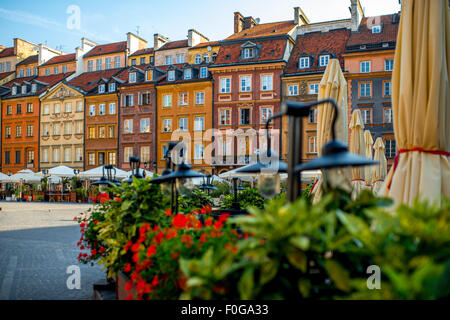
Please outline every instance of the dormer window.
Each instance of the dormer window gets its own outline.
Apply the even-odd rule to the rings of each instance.
[[[381,32],[381,26],[379,25],[375,25],[377,26],[372,26],[372,34],[382,33]]]
[[[147,70],[146,73],[146,81],[152,81],[153,79],[153,71],[151,70]]]
[[[170,70],[168,73],[168,81],[174,81],[175,79],[175,70]]]
[[[206,78],[208,75],[208,68],[206,67],[201,67],[200,72],[200,78]]]
[[[136,72],[133,72],[129,74],[129,83],[135,83],[136,81]]]
[[[21,93],[24,94],[26,94],[27,90],[27,86],[25,85],[23,85],[21,89]]]
[[[24,77],[24,69],[21,69],[19,72],[19,77]]]
[[[326,67],[328,64],[330,56],[328,55],[323,55],[319,56],[319,66],[322,67]]]
[[[188,69],[185,69],[184,72],[184,79],[187,80],[192,78],[192,71],[189,67]]]
[[[310,58],[308,57],[302,57],[300,58],[299,59],[299,69],[305,69],[310,67]]]
[[[253,57],[253,49],[251,48],[245,48],[243,54],[244,59],[248,59]]]
[[[210,58],[209,54],[205,54],[203,57],[203,60],[205,63],[209,63]]]
[[[17,93],[17,87],[15,86],[13,87],[12,88],[12,95],[16,95]]]
[[[110,83],[109,86],[109,92],[113,92],[116,91],[116,83],[112,82],[114,83]]]
[[[98,93],[104,93],[105,91],[105,86],[106,85],[103,84],[99,85],[98,89]]]
[[[202,60],[202,58],[200,54],[197,54],[195,57],[195,64],[200,64]]]
[[[32,85],[32,89],[31,89],[33,93],[37,91],[37,84],[33,83]]]

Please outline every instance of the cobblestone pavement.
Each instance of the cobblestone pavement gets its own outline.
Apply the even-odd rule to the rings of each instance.
[[[77,258],[79,251],[76,245],[80,237],[78,224],[72,220],[74,216],[88,209],[90,205],[52,203],[36,203],[0,202],[0,300],[57,300],[92,299],[93,295],[92,285],[98,280],[106,277],[99,266],[94,266],[79,264]],[[69,290],[66,283],[71,273],[66,273],[67,268],[72,265],[80,266],[81,288]]]

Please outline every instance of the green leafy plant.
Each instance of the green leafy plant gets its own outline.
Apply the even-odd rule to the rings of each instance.
[[[202,191],[198,189],[194,189],[189,195],[179,195],[178,201],[179,207],[182,212],[191,212],[196,209],[200,209],[206,206],[212,206],[213,202],[212,198],[207,193]]]
[[[241,209],[245,209],[249,207],[253,207],[262,208],[264,207],[265,200],[260,194],[258,190],[254,188],[247,188],[238,192],[237,197],[237,201],[239,202]],[[222,202],[220,207],[223,209],[229,209],[233,207],[234,199],[234,194],[228,194],[223,197]]]
[[[213,185],[217,188],[217,190],[213,190],[210,192],[210,196],[213,198],[218,198],[223,195],[226,195],[230,193],[230,186],[227,182],[223,182],[213,181]]]

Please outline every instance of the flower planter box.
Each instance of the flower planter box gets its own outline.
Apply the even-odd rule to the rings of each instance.
[[[70,191],[70,202],[75,203],[77,202],[77,195],[76,191]]]
[[[125,290],[126,284],[130,279],[122,272],[121,272],[117,275],[116,282],[116,291],[117,299],[120,300],[125,300],[126,297],[130,294],[134,295],[132,296],[137,296],[137,292],[134,286],[133,287],[130,291]]]

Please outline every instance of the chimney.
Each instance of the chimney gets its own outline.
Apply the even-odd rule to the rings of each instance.
[[[253,17],[251,16],[247,17],[245,17],[244,20],[244,24],[243,28],[244,30],[249,29],[256,25],[257,25],[257,24]]]
[[[154,50],[158,50],[161,47],[168,42],[169,42],[169,39],[159,34],[154,34]]]
[[[188,46],[191,47],[195,46],[198,44],[209,41],[209,39],[197,31],[193,29],[189,29],[191,30],[188,30]]]
[[[351,4],[350,10],[351,12],[351,19],[352,31],[356,32],[358,30],[360,22],[364,16],[364,12],[361,5],[359,0],[350,0]]]
[[[309,24],[309,20],[301,9],[300,7],[294,7],[294,23],[299,26],[302,25]]]
[[[131,54],[137,51],[138,50],[146,48],[147,44],[147,41],[134,34],[130,32],[128,32],[127,35],[127,44],[128,54]]]
[[[239,12],[235,12],[234,15],[234,33],[238,33],[240,32],[244,29],[243,26],[244,25],[243,22],[244,18],[242,14]]]

